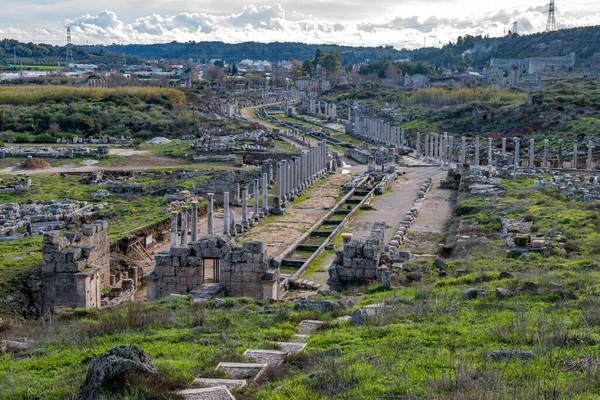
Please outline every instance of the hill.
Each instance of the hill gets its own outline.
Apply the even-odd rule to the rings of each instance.
[[[575,52],[577,56],[578,65],[600,60],[600,26],[568,29],[522,36],[514,35],[497,38],[491,38],[468,36],[457,38],[456,43],[450,43],[440,48],[425,48],[414,50],[396,50],[390,46],[380,47],[355,47],[332,45],[313,45],[298,43],[266,43],[250,42],[235,44],[216,42],[195,42],[181,43],[175,42],[160,44],[138,45],[83,46],[86,50],[94,52],[105,51],[116,54],[125,54],[147,59],[167,58],[172,59],[224,59],[230,61],[238,61],[242,59],[264,59],[272,61],[313,58],[316,49],[320,48],[323,52],[336,51],[342,56],[342,64],[361,63],[371,60],[396,60],[409,58],[414,61],[421,61],[439,66],[454,65],[457,57],[468,51],[472,54],[473,66],[484,67],[491,58],[512,58],[554,56],[560,56]]]

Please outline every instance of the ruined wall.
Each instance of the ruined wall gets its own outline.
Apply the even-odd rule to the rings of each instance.
[[[365,152],[361,151],[357,149],[346,148],[345,150],[344,148],[344,156],[348,158],[350,158],[362,164],[367,164],[369,159],[369,154]]]
[[[42,256],[42,307],[45,314],[56,306],[70,307],[82,307],[86,308],[99,307],[100,303],[100,290],[110,285],[110,252],[107,231],[108,225],[107,221],[97,221],[92,224],[84,226],[81,232],[64,232],[63,236],[59,231],[52,231],[45,234],[43,239]]]
[[[264,297],[265,290],[263,286],[272,286],[274,281],[278,281],[278,271],[269,270],[270,258],[264,250],[262,242],[245,242],[242,246],[238,245],[227,236],[207,236],[183,246],[174,246],[167,252],[159,252],[155,257],[156,297],[160,298],[172,294],[186,294],[206,281],[202,264],[203,258],[219,259],[219,278],[218,283],[223,286],[228,296],[235,297],[250,297],[260,299]]]
[[[344,243],[343,250],[336,252],[336,258],[333,264],[329,267],[328,271],[329,275],[328,284],[331,285],[363,282],[377,279],[377,270],[379,259],[384,247],[385,223],[383,222],[374,223],[369,239],[355,239]]]

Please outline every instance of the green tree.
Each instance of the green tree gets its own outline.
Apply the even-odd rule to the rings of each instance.
[[[463,60],[465,65],[468,67],[469,67],[472,65],[473,59],[472,61],[472,56],[470,52],[466,52],[463,56]]]
[[[318,47],[315,52],[315,54],[313,62],[313,66],[315,67],[319,64],[322,64],[323,58],[323,53]]]
[[[341,64],[341,56],[337,53],[334,51],[330,51],[323,59],[321,65],[334,75],[336,75],[339,71]]]
[[[308,76],[312,76],[313,68],[314,66],[311,60],[307,58],[303,61],[302,65],[304,72],[304,74]]]
[[[234,76],[238,74],[238,68],[235,63],[233,63],[231,68],[231,72],[232,76]]]
[[[299,78],[304,75],[304,70],[303,65],[300,61],[296,60],[292,60],[289,74],[290,80],[291,78],[294,82],[295,81]]]

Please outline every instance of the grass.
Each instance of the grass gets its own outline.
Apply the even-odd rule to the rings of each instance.
[[[105,99],[111,96],[128,96],[141,101],[146,101],[154,97],[165,97],[169,102],[175,106],[181,107],[185,105],[186,99],[183,92],[175,89],[162,88],[156,87],[133,87],[111,88],[93,88],[77,87],[55,86],[2,86],[0,89],[0,104],[18,105],[29,104],[35,104],[58,99],[62,97],[70,96],[78,99],[99,100]]]

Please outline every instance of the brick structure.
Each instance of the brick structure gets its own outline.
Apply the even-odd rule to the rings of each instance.
[[[350,240],[344,243],[342,251],[337,251],[334,263],[328,268],[329,278],[327,282],[330,286],[339,286],[344,284],[364,282],[377,279],[377,269],[379,265],[380,256],[384,248],[385,222],[379,222],[374,224],[369,239],[356,239]]]
[[[97,221],[92,224],[84,226],[80,232],[68,232],[52,231],[44,234],[42,253],[42,313],[46,314],[56,307],[100,308],[101,289],[110,285],[110,250],[107,232],[108,223],[104,221]]]
[[[148,299],[152,300],[164,297],[170,294],[186,294],[204,284],[220,284],[225,289],[225,295],[232,297],[249,297],[259,299],[281,299],[282,293],[279,284],[279,269],[269,269],[271,259],[264,250],[262,242],[247,241],[241,246],[237,244],[227,235],[220,236],[205,236],[194,242],[181,246],[174,246],[167,252],[159,252],[155,257],[155,271],[145,276],[148,283]]]

